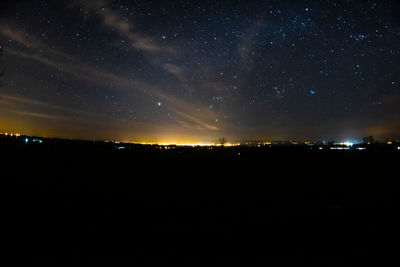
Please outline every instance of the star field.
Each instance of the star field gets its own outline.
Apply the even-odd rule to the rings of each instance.
[[[309,139],[320,140],[358,138],[368,135],[391,138],[400,136],[400,15],[400,4],[394,1],[99,1],[18,1],[2,4],[0,24],[0,42],[5,52],[0,61],[5,74],[1,77],[0,98],[0,130],[13,130],[39,135],[94,139],[104,138],[131,141],[183,142],[188,140],[198,142],[212,142],[225,135],[229,141],[249,139]]]

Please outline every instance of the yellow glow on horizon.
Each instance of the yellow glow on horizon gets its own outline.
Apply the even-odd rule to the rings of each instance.
[[[174,142],[146,142],[140,141],[142,142],[130,142],[134,144],[149,145],[168,146],[188,146],[195,147],[214,146],[226,146],[228,147],[237,146],[240,144],[236,143],[227,143],[223,145],[216,143],[208,143],[190,142],[186,143]]]
[[[195,147],[200,146],[198,147],[211,146],[228,146],[226,147],[238,146],[241,144],[239,143],[226,143],[223,145],[222,145],[218,143],[211,143],[191,142],[159,142],[141,141],[134,141],[130,142],[125,142],[128,143],[142,145],[146,145],[165,146],[188,146]]]

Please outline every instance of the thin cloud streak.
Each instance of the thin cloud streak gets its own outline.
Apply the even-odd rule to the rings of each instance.
[[[103,25],[107,27],[112,29],[116,29],[119,34],[130,41],[132,47],[137,50],[152,54],[165,53],[170,54],[175,52],[172,48],[161,45],[154,40],[134,30],[135,28],[133,24],[126,19],[122,19],[123,15],[114,10],[109,8],[109,2],[101,0],[97,1],[83,1],[79,0],[74,2],[73,6],[80,6],[84,8],[89,10],[97,15],[102,21]]]

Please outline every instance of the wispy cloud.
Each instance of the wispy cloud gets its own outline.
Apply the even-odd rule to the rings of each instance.
[[[15,110],[14,113],[19,115],[31,117],[35,117],[47,119],[56,120],[67,120],[70,118],[67,118],[59,116],[50,115],[42,113],[31,112],[21,111]]]
[[[60,60],[75,60],[71,55],[50,47],[38,38],[33,35],[34,34],[29,34],[18,27],[11,25],[0,24],[0,35],[8,39],[18,43],[27,49],[23,50],[19,48],[18,53],[22,53],[20,54],[24,56],[24,52],[30,51],[32,55],[34,51],[37,54],[45,54],[47,62],[53,59]],[[17,52],[15,49],[14,52]],[[36,59],[40,60],[39,58]]]
[[[243,67],[249,64],[249,60],[251,57],[251,53],[253,50],[258,35],[256,34],[260,29],[262,26],[264,22],[259,20],[257,21],[252,23],[244,32],[240,42],[238,44],[238,48],[237,46],[239,56],[241,60],[242,66]]]
[[[172,48],[162,45],[158,43],[150,37],[140,32],[136,29],[134,24],[126,18],[119,12],[109,7],[110,6],[108,1],[101,0],[95,1],[86,1],[78,0],[73,2],[73,6],[79,6],[92,12],[96,14],[102,21],[102,23],[105,27],[116,30],[120,35],[121,37],[125,38],[130,41],[131,47],[137,50],[142,51],[148,53],[166,53],[170,54],[176,52]]]
[[[187,82],[187,78],[184,69],[174,64],[168,63],[164,64],[163,63],[163,68],[169,73],[175,76],[180,82],[185,83]]]
[[[215,119],[220,116],[220,115],[215,112],[210,110],[202,105],[197,105],[193,103],[188,103],[172,96],[160,95],[172,108],[173,106],[173,112],[179,116],[178,121],[184,121],[188,122],[192,127],[196,126],[196,130],[197,129],[212,131],[218,131],[221,129],[217,125],[210,123],[215,121]]]
[[[5,37],[11,39],[20,43],[27,47],[29,47],[33,46],[34,42],[28,37],[23,34],[22,31],[17,31],[8,26],[0,25],[0,33]]]
[[[8,108],[6,109],[20,115],[37,117],[49,119],[55,119],[70,120],[77,113],[88,116],[96,116],[96,114],[85,112],[81,110],[63,106],[57,105],[21,96],[16,96],[4,94],[0,94],[0,102],[3,108]]]

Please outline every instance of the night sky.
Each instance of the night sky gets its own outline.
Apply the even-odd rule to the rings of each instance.
[[[4,74],[0,79],[0,132],[13,131],[34,135],[92,139],[117,139],[123,141],[182,142],[214,142],[224,135],[230,142],[251,139],[278,140],[329,140],[360,139],[368,134],[380,138],[400,137],[400,4],[395,1],[218,1],[150,1],[87,1],[68,1],[2,1],[0,8],[0,40],[4,53],[0,60]]]

